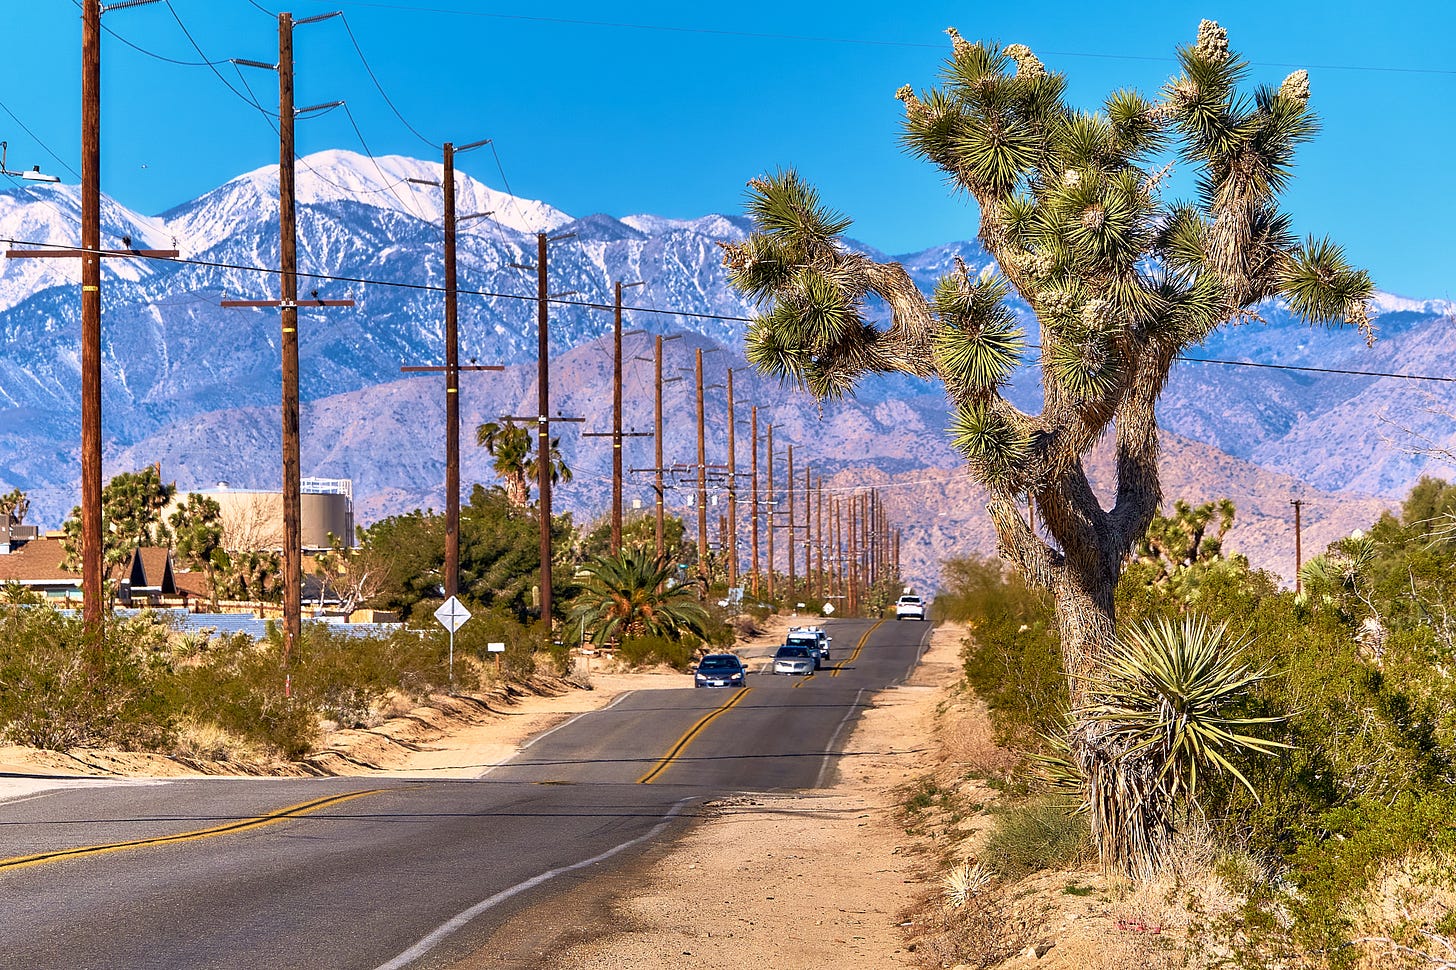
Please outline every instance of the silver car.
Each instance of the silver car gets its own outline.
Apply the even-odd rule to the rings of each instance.
[[[787,644],[779,647],[773,658],[773,674],[806,675],[814,674],[816,667],[816,658],[808,647]]]

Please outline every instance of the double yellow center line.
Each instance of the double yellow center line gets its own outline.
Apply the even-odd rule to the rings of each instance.
[[[753,688],[743,687],[722,706],[709,713],[696,722],[652,768],[637,780],[637,784],[650,784],[671,765],[687,746],[714,720],[740,703]]]
[[[163,836],[122,842],[62,849],[22,856],[0,859],[0,871],[24,868],[81,856],[107,853],[142,847],[209,838],[251,830],[308,814],[323,808],[385,790],[377,789],[327,796],[296,804],[262,816],[239,820],[215,827]]]
[[[886,621],[882,618],[869,628],[860,639],[851,655],[836,665],[830,676],[838,677],[843,670],[851,665],[856,661],[870,637],[878,627]]]

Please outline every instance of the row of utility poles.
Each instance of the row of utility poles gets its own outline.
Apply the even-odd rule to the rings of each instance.
[[[81,550],[84,623],[93,634],[100,634],[103,604],[101,493],[101,259],[105,257],[176,258],[179,251],[135,249],[127,238],[120,249],[102,249],[100,233],[100,65],[102,12],[153,4],[160,0],[131,0],[102,7],[100,0],[82,0],[81,241],[78,249],[9,250],[11,258],[78,258],[82,260],[81,331],[82,409],[81,476]],[[339,16],[336,12],[295,20],[289,13],[279,13],[277,63],[233,59],[236,65],[276,71],[279,91],[279,138],[280,293],[277,299],[221,301],[224,307],[279,309],[280,316],[283,531],[283,628],[285,668],[301,634],[302,535],[298,331],[299,308],[352,307],[353,300],[321,298],[316,290],[303,300],[298,293],[295,123],[300,116],[339,105],[339,101],[297,109],[294,98],[293,29]],[[757,595],[766,574],[768,595],[774,592],[774,533],[787,531],[789,588],[794,588],[797,548],[803,546],[805,582],[815,595],[846,598],[853,610],[858,588],[891,568],[898,575],[899,531],[891,533],[876,494],[832,500],[826,542],[822,477],[818,484],[818,530],[810,541],[807,511],[814,486],[806,469],[804,491],[805,523],[794,523],[796,490],[789,448],[788,523],[775,522],[778,489],[773,476],[772,425],[768,425],[768,489],[761,494],[758,483],[758,407],[752,408],[752,589]],[[454,144],[445,143],[442,180],[445,238],[445,364],[408,366],[403,370],[444,372],[446,415],[446,556],[443,584],[447,597],[459,591],[459,372],[501,370],[501,365],[459,365],[456,248],[457,223],[492,213],[456,214]],[[548,303],[562,295],[547,292],[547,245],[570,236],[540,234],[535,267],[537,277],[538,413],[518,419],[536,421],[541,563],[540,607],[543,618],[552,615],[550,426],[554,422],[584,420],[550,415]],[[696,463],[699,567],[705,580],[708,556],[707,496],[710,479],[728,485],[728,515],[721,528],[730,585],[738,585],[736,456],[732,370],[727,371],[728,423],[727,466],[707,465],[702,350],[695,353],[698,446]],[[641,283],[616,283],[614,307],[612,550],[622,545],[623,439],[647,434],[622,431],[622,290]],[[654,478],[657,553],[665,553],[665,481],[662,387],[680,378],[663,378],[663,343],[677,336],[655,339]],[[760,569],[760,523],[766,519],[768,570]],[[56,178],[25,172],[26,177],[55,182]],[[488,143],[480,140],[457,149],[462,152]],[[847,548],[843,519],[849,519]]]

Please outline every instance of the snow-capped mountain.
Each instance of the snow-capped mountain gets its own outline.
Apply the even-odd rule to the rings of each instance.
[[[646,215],[573,217],[542,202],[513,197],[457,171],[457,211],[492,215],[462,223],[458,246],[461,359],[510,365],[504,374],[465,376],[461,393],[467,428],[505,413],[534,413],[536,272],[536,233],[573,234],[548,248],[554,403],[602,431],[608,390],[612,283],[645,281],[627,293],[627,326],[649,332],[697,334],[671,344],[670,373],[691,364],[690,349],[720,345],[728,352],[708,359],[714,376],[735,365],[740,434],[746,434],[748,406],[760,405],[760,425],[774,423],[776,451],[791,443],[821,472],[846,475],[858,469],[920,482],[960,466],[947,440],[944,395],[934,384],[898,378],[869,378],[855,400],[820,407],[752,374],[738,354],[753,309],[726,282],[719,243],[744,238],[748,222],[718,213],[687,220]],[[260,168],[156,217],[143,216],[107,200],[103,208],[103,245],[180,249],[182,261],[108,258],[103,271],[103,416],[107,475],[159,460],[184,490],[216,482],[277,487],[279,363],[277,311],[220,308],[224,297],[277,297],[277,172]],[[440,189],[440,163],[330,151],[300,158],[298,170],[300,290],[358,304],[301,313],[301,393],[305,402],[304,474],[353,478],[363,519],[441,502],[439,381],[401,378],[401,365],[441,363],[444,359]],[[1246,462],[1230,480],[1258,478],[1258,465],[1286,476],[1293,487],[1401,496],[1422,472],[1451,473],[1413,444],[1456,451],[1449,396],[1440,382],[1191,363],[1180,364],[1159,408],[1164,428]],[[0,262],[0,491],[17,485],[32,494],[33,520],[53,528],[75,503],[79,420],[79,264],[60,258]],[[1451,302],[1380,295],[1375,304],[1382,339],[1371,349],[1351,331],[1311,330],[1270,305],[1264,321],[1225,328],[1189,357],[1392,374],[1438,374],[1456,351]],[[79,195],[72,186],[30,186],[0,192],[0,236],[23,248],[78,243]],[[580,483],[562,499],[588,516],[601,512],[610,450],[568,435],[563,441]],[[977,269],[989,261],[977,243],[959,242],[896,257],[927,292],[959,257]],[[694,452],[687,381],[669,388],[669,462]],[[651,365],[637,360],[628,369],[629,423],[649,427]],[[1039,408],[1035,372],[1020,373],[1009,393],[1024,408]],[[466,447],[466,481],[492,481],[487,464]],[[628,353],[650,356],[650,340],[637,336]],[[722,427],[723,390],[707,395]]]

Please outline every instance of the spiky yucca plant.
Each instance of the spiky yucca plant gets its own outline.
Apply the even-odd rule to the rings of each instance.
[[[1071,702],[1079,707],[1115,637],[1114,590],[1127,555],[1143,536],[1161,501],[1155,407],[1176,357],[1229,321],[1250,318],[1265,299],[1280,298],[1312,324],[1354,324],[1371,338],[1367,307],[1372,283],[1327,239],[1296,240],[1278,202],[1291,177],[1295,149],[1317,131],[1306,72],[1296,71],[1278,85],[1240,91],[1248,72],[1217,23],[1203,21],[1195,43],[1177,51],[1181,69],[1153,99],[1128,90],[1111,94],[1097,113],[1075,109],[1063,99],[1067,82],[1022,45],[971,44],[951,29],[952,51],[935,89],[897,92],[906,109],[903,143],[976,199],[981,214],[979,237],[996,264],[980,273],[960,264],[926,297],[897,262],[877,262],[843,242],[851,220],[823,204],[813,187],[791,170],[751,181],[747,209],[757,229],[745,242],[724,247],[732,283],[763,307],[747,336],[748,357],[761,369],[827,398],[848,394],[865,373],[895,372],[942,379],[951,402],[953,440],[991,496],[988,508],[1003,551],[1032,585],[1050,591],[1056,607]],[[1000,391],[1030,347],[1006,299],[1013,290],[1035,313],[1044,402],[1036,414],[1016,408]],[[1104,510],[1087,479],[1082,458],[1104,436],[1113,441],[1118,479],[1112,507]],[[1195,198],[1165,199],[1162,176],[1173,163],[1196,174]],[[1096,721],[1073,738],[1092,759],[1116,753]],[[1095,778],[1088,792],[1095,827],[1104,794]],[[890,308],[888,326],[870,319],[872,297]],[[1114,763],[1132,772],[1137,759],[1119,758]]]
[[[1126,867],[1145,874],[1156,871],[1172,834],[1177,806],[1193,803],[1201,771],[1229,775],[1258,797],[1234,760],[1254,754],[1272,754],[1289,746],[1249,732],[1281,721],[1276,717],[1242,717],[1231,711],[1269,671],[1251,668],[1243,659],[1244,644],[1229,636],[1224,625],[1214,626],[1202,616],[1188,616],[1175,621],[1164,618],[1151,619],[1121,636],[1093,681],[1087,704],[1073,713],[1072,732],[1087,731],[1097,733],[1099,744],[1069,746],[1082,777],[1102,776],[1108,795],[1091,808],[1104,815],[1094,820],[1103,859],[1121,859]]]

